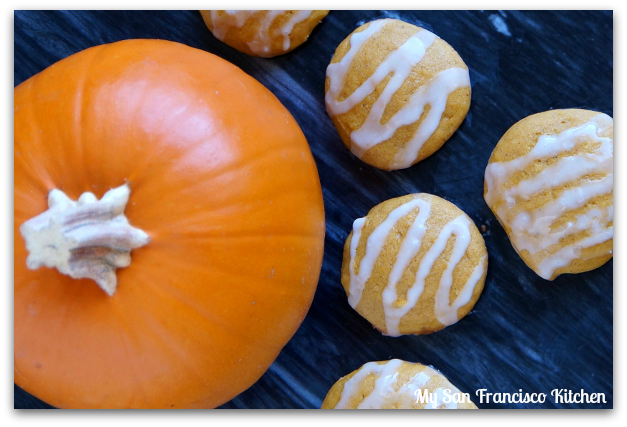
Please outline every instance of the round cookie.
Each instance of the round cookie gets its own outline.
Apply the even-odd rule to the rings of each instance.
[[[357,370],[338,380],[329,391],[322,404],[321,409],[477,409],[476,405],[470,400],[469,394],[463,393],[448,381],[446,377],[429,367],[418,363],[411,363],[396,359],[387,361],[371,362],[367,363]]]
[[[372,208],[366,217],[355,220],[344,247],[341,281],[347,293],[349,304],[383,334],[390,336],[397,336],[405,334],[425,334],[437,331],[457,322],[471,310],[482,292],[487,271],[488,257],[483,238],[471,219],[455,205],[435,195],[419,193],[388,200]]]
[[[214,11],[202,10],[200,12],[206,25],[215,37],[232,47],[249,55],[267,58],[287,53],[299,46],[306,41],[316,25],[328,14],[329,10],[239,10],[235,11],[225,10]]]
[[[384,170],[395,170],[409,167],[437,151],[459,127],[469,110],[471,94],[468,68],[454,49],[447,43],[427,30],[396,19],[381,19],[360,26],[339,45],[326,71],[325,98],[327,110],[345,145],[364,162]]]
[[[612,258],[613,250],[613,119],[605,114],[589,110],[567,109],[547,111],[529,116],[514,124],[503,136],[494,149],[485,172],[484,198],[507,233],[514,248],[528,266],[542,278],[553,281],[559,274],[584,272],[597,268]]]

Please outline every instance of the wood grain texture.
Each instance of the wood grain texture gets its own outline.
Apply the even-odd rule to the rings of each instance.
[[[435,366],[461,390],[472,394],[481,387],[493,392],[548,393],[545,404],[507,404],[474,402],[481,408],[613,408],[613,261],[589,273],[562,276],[550,283],[536,276],[517,255],[503,230],[483,200],[483,175],[491,152],[503,133],[515,122],[530,114],[556,108],[585,108],[613,115],[613,20],[611,12],[479,12],[415,11],[399,12],[359,11],[331,12],[313,32],[308,42],[289,54],[270,59],[248,57],[215,39],[205,26],[198,11],[98,11],[94,12],[16,11],[14,18],[14,81],[16,85],[60,59],[91,46],[131,38],[158,38],[181,42],[218,55],[234,63],[270,89],[293,114],[308,139],[318,167],[324,195],[327,224],[324,260],[316,297],[304,323],[267,372],[256,384],[222,407],[227,408],[318,408],[334,381],[369,361],[398,358]],[[459,130],[437,153],[409,169],[388,173],[363,164],[344,147],[324,108],[324,73],[337,45],[361,23],[383,17],[396,17],[432,30],[455,48],[471,70],[472,100],[470,112]],[[428,336],[385,337],[353,311],[339,282],[343,245],[354,221],[379,202],[413,192],[426,192],[438,195],[458,205],[480,226],[486,226],[484,235],[490,258],[485,289],[474,310],[459,323]],[[549,393],[554,389],[606,393],[606,404],[556,403]],[[14,386],[14,408],[44,408],[49,406]]]

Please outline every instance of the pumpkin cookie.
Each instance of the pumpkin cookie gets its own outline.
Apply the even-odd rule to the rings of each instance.
[[[560,274],[585,272],[599,267],[612,258],[613,248],[613,119],[605,114],[582,109],[568,109],[543,112],[524,118],[509,129],[495,147],[485,173],[484,198],[507,233],[513,246],[527,265],[544,279],[553,280]]]
[[[274,10],[270,11],[256,10],[244,10],[232,11],[228,10],[212,11],[204,10],[200,12],[206,25],[215,37],[232,47],[249,55],[268,58],[287,53],[299,46],[306,41],[316,25],[328,14],[329,10]]]
[[[388,200],[372,208],[366,217],[355,220],[344,247],[341,281],[347,293],[349,304],[380,331],[389,336],[430,333],[455,323],[470,311],[481,294],[486,276],[488,259],[484,240],[471,219],[455,205],[437,196],[421,193]]]
[[[387,361],[370,362],[336,382],[329,391],[322,405],[322,409],[477,409],[467,393],[463,393],[453,385],[441,374],[429,367],[418,363],[412,363],[395,359]]]
[[[434,34],[420,27],[395,19],[381,19],[363,25],[357,29],[339,45],[327,69],[325,89],[327,110],[346,146],[364,162],[384,170],[395,170],[409,167],[436,152],[461,124],[469,109],[471,93],[468,68],[454,49]]]

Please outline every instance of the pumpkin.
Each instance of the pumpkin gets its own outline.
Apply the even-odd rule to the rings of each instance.
[[[209,53],[173,42],[152,40],[129,40],[90,48],[60,61],[14,89],[14,380],[21,388],[54,406],[66,408],[205,408],[221,405],[252,385],[267,369],[300,325],[312,302],[321,267],[324,236],[324,212],[319,177],[306,140],[298,124],[272,93],[237,67]],[[56,251],[57,259],[45,252]]]

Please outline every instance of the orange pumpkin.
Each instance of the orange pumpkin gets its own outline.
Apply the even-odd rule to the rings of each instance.
[[[268,90],[237,67],[213,55],[177,43],[152,40],[131,40],[90,48],[58,62],[14,89],[14,380],[20,387],[54,406],[69,408],[150,408],[215,407],[233,398],[260,378],[299,326],[311,305],[321,268],[324,234],[324,212],[317,170],[304,135],[292,116]],[[48,194],[56,188],[75,201],[85,192],[94,192],[93,201],[126,183],[131,192],[124,213],[131,226],[146,232],[148,244],[132,250],[130,266],[116,270],[117,286],[110,297],[89,278],[76,279],[50,268],[27,269],[27,249],[19,227],[48,210]],[[116,252],[117,239],[106,233],[71,255],[87,266],[101,252]]]

